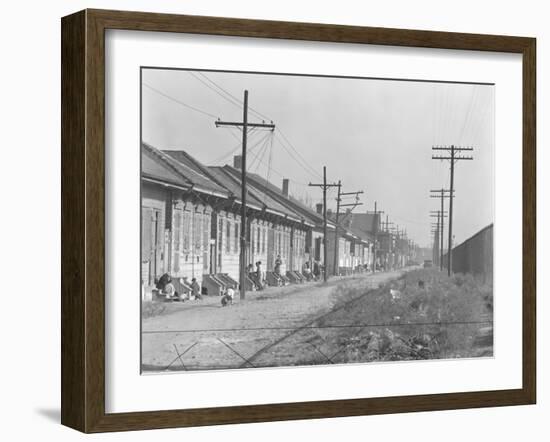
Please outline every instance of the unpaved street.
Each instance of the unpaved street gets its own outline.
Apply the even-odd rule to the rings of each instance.
[[[336,299],[331,294],[340,287],[345,286],[365,293],[381,284],[399,276],[403,272],[389,272],[349,277],[330,281],[327,285],[313,283],[268,289],[248,294],[245,301],[236,300],[232,306],[222,308],[217,297],[206,298],[202,301],[168,304],[162,314],[142,320],[142,368],[144,372],[174,370],[219,369],[338,363],[337,340],[343,329],[353,328],[353,324],[340,323],[327,325],[327,319],[335,308]]]

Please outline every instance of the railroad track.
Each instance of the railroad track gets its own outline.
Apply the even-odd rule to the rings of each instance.
[[[293,329],[275,341],[259,349],[251,356],[246,359],[238,368],[244,368],[252,363],[260,356],[276,346],[303,331],[313,328],[316,323],[325,320],[329,317],[363,299],[367,296],[373,293],[374,290],[382,290],[377,288],[365,286],[366,292],[343,303],[323,314],[316,317],[300,326]],[[369,284],[376,285],[383,281],[387,281],[399,277],[403,272],[399,273],[399,274],[391,276],[380,281],[377,280],[369,281]]]

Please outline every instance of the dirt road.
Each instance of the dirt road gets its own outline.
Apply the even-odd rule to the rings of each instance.
[[[338,362],[338,354],[334,354],[335,344],[343,328],[349,330],[352,324],[332,324],[328,326],[326,320],[336,308],[333,291],[343,286],[357,288],[365,293],[382,283],[400,276],[401,271],[334,279],[327,284],[313,283],[268,289],[248,294],[245,301],[236,300],[232,306],[221,308],[218,298],[206,298],[202,301],[168,304],[163,314],[142,320],[142,368],[144,372],[159,371],[203,370],[296,365],[325,364]]]

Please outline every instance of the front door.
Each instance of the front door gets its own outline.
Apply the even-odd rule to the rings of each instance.
[[[212,243],[209,245],[210,249],[210,254],[209,273],[213,274],[217,273],[216,268],[216,243]]]
[[[159,278],[162,267],[162,257],[163,238],[161,238],[160,210],[156,209],[152,209],[151,216],[152,214],[151,223],[151,250],[150,273],[152,279]]]

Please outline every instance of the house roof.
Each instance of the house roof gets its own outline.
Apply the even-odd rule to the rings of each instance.
[[[282,190],[264,178],[254,173],[249,173],[248,175],[249,179],[272,197],[281,203],[297,213],[307,222],[312,225],[319,226],[323,224],[323,216],[305,205],[296,199],[289,195],[284,195]],[[328,219],[330,228],[334,227],[332,223]]]
[[[206,166],[184,151],[170,150],[166,150],[162,152],[170,157],[178,163],[199,173],[227,192],[234,197],[236,202],[241,202],[241,174],[239,170],[227,165],[225,166]],[[280,216],[287,217],[295,221],[302,221],[302,217],[295,211],[286,206],[256,186],[254,182],[248,181],[247,192],[247,205],[259,210],[266,210]]]
[[[144,145],[142,145],[141,152],[141,173],[142,177],[183,188],[191,188],[192,183],[180,174],[172,167],[161,159],[154,150],[150,149]]]
[[[375,232],[380,233],[380,214],[360,213],[339,213],[339,224],[355,235],[364,240],[373,240]]]
[[[185,151],[179,150],[167,150],[159,151],[144,143],[144,147],[155,154],[196,188],[205,188],[225,192],[226,196],[234,198],[239,204],[241,200],[241,171],[229,165],[221,166],[206,166]],[[289,195],[284,195],[282,190],[278,187],[259,175],[248,172],[247,176],[248,182],[247,205],[258,210],[264,210],[297,222],[302,222],[308,225],[319,227],[323,225],[323,216],[301,202]],[[364,239],[367,234],[351,222],[349,228],[341,223],[342,227],[347,230],[343,234]],[[333,231],[335,226],[334,221],[329,218],[326,226]]]
[[[218,196],[227,196],[227,190],[217,184],[204,174],[200,168],[193,165],[184,163],[158,149],[146,143],[142,143],[142,165],[144,156],[148,158],[148,162],[152,162],[157,164],[156,168],[168,169],[171,176],[177,175],[180,180],[186,183],[187,187],[191,188],[196,191],[210,194],[214,194]],[[162,177],[157,177],[157,179],[162,179]],[[143,165],[142,172],[143,174]]]
[[[228,190],[229,193],[234,197],[237,202],[241,203],[241,187],[240,180],[235,179],[228,171],[224,169],[224,166],[212,166],[207,168],[210,175],[218,183]],[[263,208],[265,204],[251,192],[249,187],[247,194],[247,204],[259,210]]]
[[[287,204],[285,204],[279,199],[274,197],[266,188],[261,186],[255,178],[258,175],[247,173],[247,177],[248,195],[250,195],[257,200],[261,201],[263,205],[265,205],[267,209],[283,215],[287,216],[296,221],[309,223],[302,215]],[[238,188],[241,189],[241,171],[229,165],[224,165],[221,169],[224,173],[233,178],[237,184]]]

